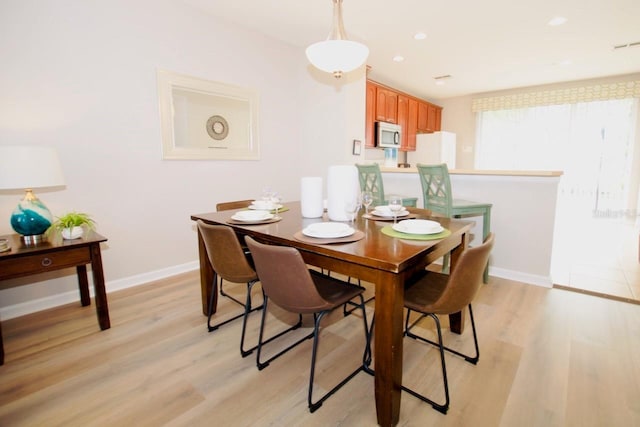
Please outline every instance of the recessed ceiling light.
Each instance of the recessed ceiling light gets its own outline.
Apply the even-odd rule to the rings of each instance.
[[[547,25],[552,26],[558,26],[563,24],[567,22],[567,18],[560,16],[555,16],[548,21]]]
[[[425,33],[421,32],[418,32],[414,34],[414,39],[417,40],[423,40],[427,37]]]
[[[404,57],[400,55],[397,55],[393,57],[393,61],[396,62],[403,62],[405,58]]]

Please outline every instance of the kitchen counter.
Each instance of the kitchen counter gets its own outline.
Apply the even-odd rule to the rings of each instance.
[[[551,256],[553,244],[558,185],[562,176],[561,171],[501,171],[456,169],[450,170],[452,191],[455,198],[492,204],[491,227],[496,236],[496,242],[492,252],[490,266],[490,275],[547,287],[552,286],[551,269]],[[421,183],[416,168],[399,168],[381,167],[385,193],[418,198],[417,207],[423,207]],[[472,219],[477,223],[472,232],[476,237],[471,243],[472,247],[478,244],[477,236],[482,236],[482,217]]]
[[[466,169],[449,169],[449,175],[480,175],[503,176],[519,176],[542,177],[558,177],[562,175],[563,171],[539,171],[517,170],[488,170]],[[381,166],[381,172],[390,173],[417,173],[417,167],[401,168],[385,167]]]

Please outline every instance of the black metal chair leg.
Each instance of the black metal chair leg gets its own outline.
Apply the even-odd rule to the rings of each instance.
[[[427,403],[431,404],[433,408],[444,414],[447,412],[450,402],[445,360],[444,353],[444,347],[442,343],[442,335],[440,323],[438,317],[434,314],[429,314],[429,316],[433,318],[436,323],[438,338],[441,364],[443,379],[445,398],[445,403],[443,404],[438,403],[424,396],[405,386],[401,386],[402,390]]]
[[[244,316],[246,322],[246,318],[250,312],[256,311],[261,309],[263,305],[253,308],[251,308],[250,296],[251,288],[257,281],[249,282],[247,284],[247,291],[249,308],[247,312],[247,302],[242,304],[244,308],[243,312],[221,322],[215,325],[211,325],[211,319],[213,315],[213,306],[214,294],[216,290],[217,276],[214,271],[214,275],[211,294],[209,302],[208,312],[207,327],[209,332],[211,332],[226,324],[239,318]],[[244,323],[243,328],[244,330]],[[241,350],[242,353],[242,347]]]
[[[374,327],[375,323],[375,312],[371,322],[371,326],[369,329],[367,336],[367,342],[365,347],[365,351],[363,355],[363,363],[364,371],[370,375],[375,376],[375,371],[369,367],[371,366],[372,360],[371,340],[373,336]]]
[[[299,328],[302,324],[302,315],[299,315],[299,319],[297,323],[289,328],[286,329],[271,337],[267,340],[263,342],[264,328],[266,317],[268,301],[266,294],[264,298],[262,317],[258,341],[256,363],[259,370],[266,368],[270,363],[272,361],[279,357],[306,340],[312,338],[314,334],[312,333],[307,335],[279,352],[267,360],[263,362],[260,358],[263,345],[264,345],[272,341],[289,332]]]
[[[468,362],[476,365],[479,359],[479,347],[477,337],[477,333],[471,304],[468,305],[469,310],[474,342],[475,352],[475,356],[469,356],[450,348],[444,346],[443,342],[440,322],[438,317],[434,314],[422,314],[413,324],[409,325],[409,318],[412,310],[407,310],[407,315],[405,323],[405,335],[409,337],[438,347],[440,352],[443,379],[445,396],[445,404],[437,403],[430,399],[402,385],[403,390],[425,402],[431,404],[433,408],[446,415],[450,402],[444,354],[445,350],[463,358]],[[411,330],[419,321],[427,315],[433,318],[436,324],[438,335],[438,343],[412,333]]]
[[[257,348],[257,344],[248,350],[244,350],[244,342],[246,330],[246,326],[248,319],[249,315],[251,312],[259,310],[263,308],[264,303],[258,307],[252,308],[252,303],[251,294],[253,285],[258,281],[248,282],[247,297],[245,307],[245,311],[243,319],[243,323],[242,327],[241,336],[240,351],[243,358],[253,353],[253,351]],[[263,296],[264,299],[264,293]]]
[[[309,384],[308,399],[308,406],[311,413],[312,413],[322,406],[323,402],[337,391],[361,371],[366,371],[365,364],[359,366],[338,384],[320,398],[315,402],[313,402],[313,388],[317,350],[319,342],[320,324],[322,319],[327,312],[323,311],[317,316],[314,328],[314,339],[312,353]],[[360,294],[360,304],[358,305],[362,310],[365,335],[365,344],[368,345],[369,341],[369,329],[367,325],[365,303],[364,298]]]
[[[477,339],[477,335],[473,315],[471,304],[469,306],[470,318],[472,327],[475,350],[475,356],[470,356],[448,347],[443,346],[444,350],[463,358],[468,362],[476,365],[479,359],[479,347]],[[409,318],[411,310],[408,310],[405,326],[405,330],[404,335],[411,338],[436,346],[439,346],[440,344],[421,336],[412,333],[411,330],[420,320],[428,315],[423,314],[409,326]]]

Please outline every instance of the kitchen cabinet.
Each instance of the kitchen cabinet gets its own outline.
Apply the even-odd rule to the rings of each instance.
[[[397,111],[398,93],[388,89],[378,86],[376,89],[376,120],[397,124]]]
[[[428,104],[425,102],[419,102],[418,106],[417,127],[418,132],[428,132]]]
[[[407,136],[406,149],[403,151],[415,151],[416,147],[417,135],[417,126],[418,106],[419,102],[413,98],[409,98],[408,103],[408,113],[407,124],[406,128],[403,128],[404,132]]]
[[[365,148],[376,148],[376,134],[375,121],[381,121],[399,124],[402,128],[402,137],[400,147],[400,151],[415,151],[416,147],[417,135],[421,133],[431,133],[441,130],[441,107],[402,92],[394,90],[370,80],[366,80],[365,136]]]
[[[418,101],[405,95],[399,94],[398,97],[398,123],[403,129],[401,138],[400,151],[415,151],[416,147],[417,119]]]
[[[402,130],[400,143],[400,147],[399,147],[401,151],[406,151],[408,143],[408,132],[406,131],[408,122],[408,103],[409,99],[407,96],[399,94],[397,98],[397,124],[401,126]]]
[[[435,105],[427,102],[420,101],[418,107],[417,131],[423,133],[432,133],[440,130],[441,116],[441,107]]]
[[[436,124],[436,106],[432,104],[428,105],[427,126],[427,132],[435,132]]]
[[[365,148],[375,148],[375,117],[376,89],[376,85],[367,80],[366,85],[366,99],[365,122]]]

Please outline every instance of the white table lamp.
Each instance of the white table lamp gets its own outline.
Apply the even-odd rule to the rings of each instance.
[[[33,189],[39,188],[63,186],[65,183],[57,153],[54,148],[43,146],[0,146],[0,190],[8,190],[25,189],[26,195],[13,212],[10,220],[12,227],[22,238],[25,244],[37,244],[44,239],[43,235],[53,222],[53,217],[48,209],[33,193]]]

